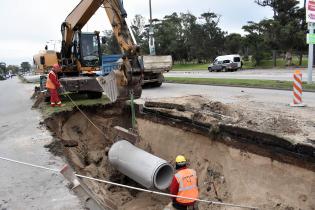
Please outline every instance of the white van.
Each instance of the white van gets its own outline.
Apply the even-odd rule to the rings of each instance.
[[[218,56],[214,61],[212,65],[211,63],[208,67],[208,70],[211,71],[235,71],[239,69],[241,69],[242,65],[241,64],[241,56],[237,54],[232,54],[234,55],[228,55]]]

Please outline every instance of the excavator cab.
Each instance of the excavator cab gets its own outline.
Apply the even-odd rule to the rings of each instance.
[[[78,49],[77,56],[78,54],[78,60],[79,60],[82,67],[97,67],[101,66],[101,49],[99,33],[98,32],[92,33],[81,33],[83,32],[79,33],[79,42],[77,42],[76,41],[77,45],[76,49]]]

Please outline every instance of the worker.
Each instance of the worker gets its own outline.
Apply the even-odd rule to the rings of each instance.
[[[179,154],[176,158],[176,173],[173,178],[172,182],[170,186],[170,193],[173,195],[191,198],[193,199],[197,199],[199,193],[198,188],[198,184],[196,172],[195,170],[187,168],[187,162],[184,156],[180,155]],[[195,210],[197,209],[196,204],[195,206],[196,201],[194,200],[174,197],[172,203],[172,205],[173,209],[184,210],[194,209]]]
[[[58,74],[61,70],[59,64],[54,64],[51,71],[49,73],[47,78],[46,87],[49,91],[50,95],[50,100],[52,108],[53,107],[57,106],[59,107],[63,106],[62,102],[61,101],[57,90],[61,87],[61,85],[58,79]]]

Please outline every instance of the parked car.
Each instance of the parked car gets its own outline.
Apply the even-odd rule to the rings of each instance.
[[[241,58],[239,55],[225,55],[223,56],[219,56],[215,59],[213,63],[208,66],[208,68],[209,72],[216,71],[236,71],[242,67],[242,63]]]

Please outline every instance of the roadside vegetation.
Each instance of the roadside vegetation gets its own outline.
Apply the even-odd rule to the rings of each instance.
[[[188,12],[184,13],[173,13],[165,16],[161,19],[153,21],[156,51],[157,55],[172,55],[175,64],[174,70],[198,70],[202,69],[206,70],[208,65],[218,56],[228,54],[240,54],[244,60],[244,69],[257,68],[272,68],[270,67],[282,68],[286,66],[306,66],[306,61],[303,57],[307,51],[306,37],[307,29],[307,25],[305,19],[305,8],[299,6],[299,1],[295,0],[259,1],[252,1],[259,5],[274,11],[274,17],[254,22],[250,20],[242,27],[244,34],[233,33],[229,34],[220,27],[220,16],[212,11],[205,12],[197,16]],[[140,15],[136,15],[133,20],[131,27],[135,35],[137,42],[141,48],[142,54],[149,54],[149,27],[146,23],[146,18]],[[108,41],[103,47],[103,52],[110,54],[120,53],[117,43],[111,31],[105,31],[104,34]]]
[[[293,84],[292,82],[288,81],[266,80],[260,80],[238,79],[228,79],[206,78],[185,78],[171,77],[167,77],[165,81],[171,83],[190,84],[209,85],[228,86],[243,87],[256,88],[275,89],[288,90],[292,90]],[[303,83],[303,89],[304,91],[308,91],[315,92],[315,84],[311,84]]]
[[[272,59],[266,60],[262,60],[259,65],[255,65],[255,62],[249,61],[244,61],[243,69],[265,69],[276,68],[280,68],[282,69],[287,67],[285,59],[281,58],[277,58],[276,63],[278,64],[275,66],[273,65],[273,61]],[[206,64],[196,64],[192,63],[182,64],[174,64],[172,71],[184,71],[193,70],[191,71],[198,70],[208,70],[208,68],[210,62]],[[304,56],[302,60],[302,65],[298,65],[299,63],[299,59],[296,55],[292,58],[292,62],[291,67],[307,67],[307,65],[308,59]]]

